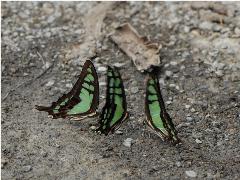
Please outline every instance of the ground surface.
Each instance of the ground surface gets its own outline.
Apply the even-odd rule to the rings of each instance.
[[[105,68],[107,64],[118,64],[124,80],[130,117],[128,121],[122,125],[119,133],[110,136],[98,135],[91,131],[90,127],[96,123],[96,119],[74,122],[62,119],[52,121],[45,113],[34,111],[34,105],[38,104],[47,105],[58,98],[62,93],[70,89],[72,85],[76,80],[84,61],[72,52],[74,45],[84,42],[85,31],[83,18],[90,8],[95,7],[99,3],[82,2],[78,3],[8,2],[2,2],[2,42],[1,46],[2,54],[2,77],[1,81],[2,103],[2,145],[1,149],[2,161],[2,179],[180,179],[196,177],[198,179],[240,179],[240,112],[239,108],[240,96],[240,41],[240,3],[210,4],[206,3],[200,4],[162,2],[158,3],[118,3],[105,15],[102,32],[107,35],[117,26],[124,22],[129,22],[143,35],[149,36],[162,44],[160,83],[168,111],[172,117],[183,143],[175,147],[163,142],[144,125],[144,83],[145,75],[138,72],[128,57],[124,54],[105,35],[102,41],[98,42],[98,57],[94,62],[98,71],[100,83],[101,107],[104,103],[105,89]],[[123,141],[128,138],[133,138],[131,147],[124,146]]]

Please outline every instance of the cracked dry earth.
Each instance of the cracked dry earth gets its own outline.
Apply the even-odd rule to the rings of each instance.
[[[78,122],[73,122],[65,119],[51,120],[46,113],[34,111],[34,105],[38,104],[47,105],[58,98],[62,93],[70,90],[81,70],[84,60],[72,52],[72,45],[84,43],[85,31],[83,17],[91,9],[101,4],[96,2],[2,2],[2,42],[1,46],[2,54],[1,68],[2,72],[1,87],[2,98],[1,105],[1,127],[2,131],[1,160],[2,179],[192,179],[240,179],[240,173],[240,110],[239,106],[240,98],[240,53],[240,19],[240,2],[223,3],[192,3],[154,2],[131,2],[115,3],[105,16],[102,27],[102,34],[109,34],[121,23],[128,22],[134,26],[140,34],[148,36],[162,44],[161,59],[160,85],[167,109],[175,124],[183,143],[176,146],[163,142],[155,134],[151,133],[143,122],[145,117],[144,113],[145,75],[138,72],[128,56],[124,54],[105,35],[102,40],[97,42],[97,57],[94,62],[99,75],[100,87],[100,106],[103,106],[105,98],[105,73],[107,64],[119,66],[125,86],[130,117],[121,127],[119,132],[108,136],[95,134],[91,129],[96,123],[98,119],[88,119]],[[132,138],[131,147],[126,146],[122,143],[128,138]]]

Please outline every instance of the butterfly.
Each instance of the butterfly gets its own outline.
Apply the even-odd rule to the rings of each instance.
[[[83,66],[82,71],[77,81],[71,90],[67,94],[63,94],[57,101],[52,103],[52,105],[48,107],[42,106],[36,106],[36,110],[43,111],[48,112],[48,113],[53,119],[60,118],[64,118],[69,117],[75,120],[79,120],[83,119],[87,117],[93,117],[97,115],[97,110],[99,103],[99,88],[98,77],[94,66],[91,60],[86,60],[86,61]]]
[[[147,125],[156,133],[161,137],[163,141],[168,140],[174,143],[175,144],[176,144],[181,141],[180,140],[177,135],[177,132],[171,118],[167,112],[164,103],[161,93],[160,88],[159,82],[156,73],[151,73],[153,74],[149,74],[149,76],[147,80],[146,92],[145,103],[145,112],[147,117],[146,120]]]
[[[104,106],[100,115],[100,119],[99,122],[100,126],[99,127],[96,131],[100,132],[106,135],[107,135],[111,132],[112,133],[119,128],[123,121],[126,120],[128,116],[126,99],[125,92],[122,79],[119,72],[117,68],[108,66],[107,73],[107,85],[106,98],[106,102]]]

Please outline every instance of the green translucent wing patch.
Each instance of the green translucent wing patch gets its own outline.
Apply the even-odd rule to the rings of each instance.
[[[53,102],[51,106],[49,107],[40,106],[36,106],[37,110],[44,111],[48,112],[53,118],[55,118],[76,117],[81,119],[83,117],[91,116],[92,114],[96,114],[96,110],[98,106],[99,102],[99,87],[97,74],[93,64],[90,60],[87,60],[84,65],[81,73],[77,81],[70,92],[68,94],[64,94],[61,98],[59,98],[57,102]]]
[[[156,75],[154,74],[150,74],[147,83],[146,91],[145,104],[145,112],[147,116],[146,122],[150,127],[153,130],[164,140],[169,140],[175,143],[179,142],[180,141],[178,137],[177,136],[177,132],[172,121],[172,120],[169,115],[166,111],[163,99],[161,93],[159,83]]]
[[[101,113],[99,122],[100,124],[99,128],[97,130],[106,135],[110,133],[111,132],[113,133],[121,124],[128,116],[127,109],[125,93],[123,83],[120,74],[116,68],[111,68],[109,65],[107,73],[107,83],[106,102]]]

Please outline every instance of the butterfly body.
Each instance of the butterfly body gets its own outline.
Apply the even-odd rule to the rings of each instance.
[[[60,118],[65,118],[67,117],[75,119],[82,119],[86,117],[91,117],[96,115],[97,114],[97,110],[99,103],[99,90],[98,77],[95,68],[93,64],[90,60],[87,60],[84,65],[81,73],[77,81],[70,92],[66,94],[63,94],[57,101],[52,103],[52,105],[48,107],[42,106],[36,106],[36,110],[48,112],[49,116],[52,116],[53,119]]]

